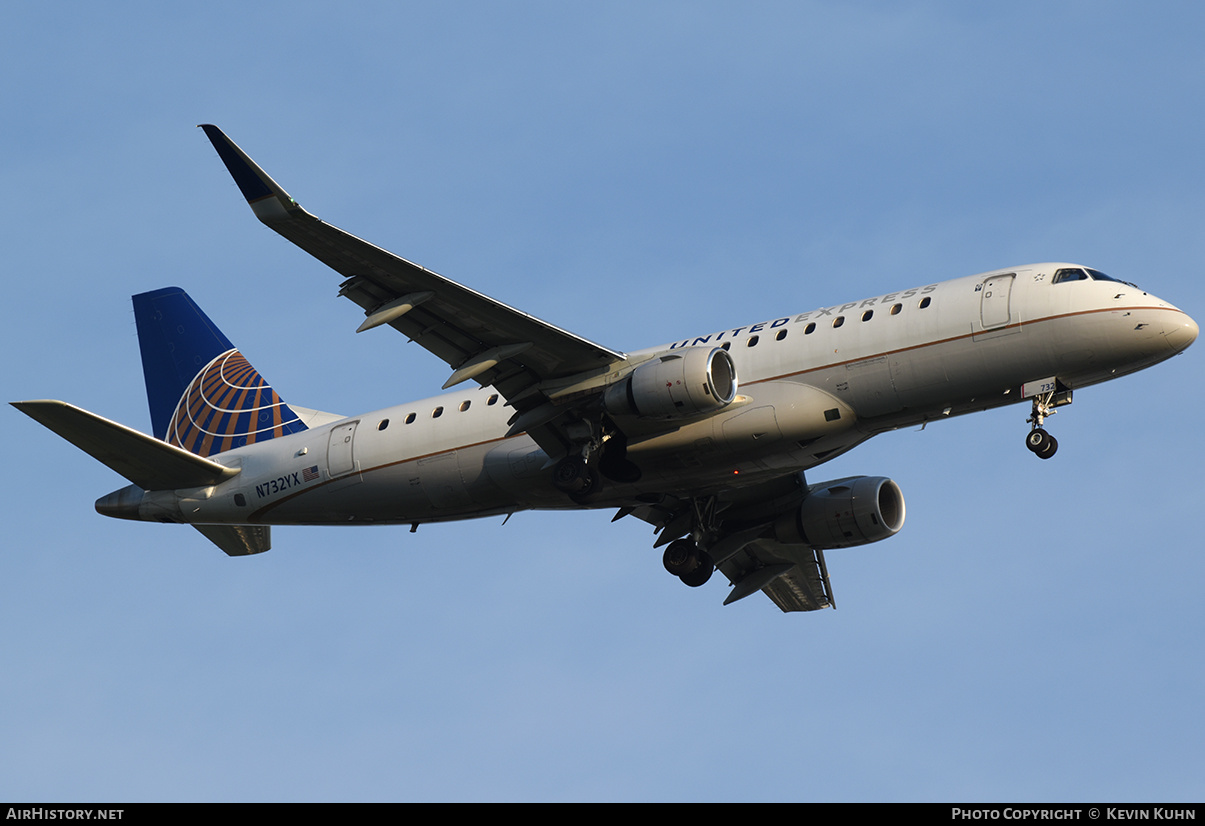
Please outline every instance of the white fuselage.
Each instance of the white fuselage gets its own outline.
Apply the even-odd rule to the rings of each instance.
[[[1183,311],[1133,286],[1114,281],[1086,280],[1052,284],[1054,272],[1071,264],[1037,264],[947,281],[707,334],[631,354],[632,362],[681,348],[727,346],[738,371],[740,397],[722,411],[632,437],[626,455],[643,471],[638,483],[608,483],[588,507],[615,507],[643,494],[728,489],[816,466],[875,434],[898,427],[1021,401],[1021,384],[1051,377],[1073,390],[1141,369],[1179,353],[1195,339],[1198,327]],[[582,507],[549,485],[549,457],[525,434],[506,436],[513,409],[491,388],[458,391],[349,418],[211,457],[220,463],[242,468],[238,476],[213,488],[153,493],[146,503],[163,516],[191,523],[279,524],[417,523],[511,512],[524,509]]]

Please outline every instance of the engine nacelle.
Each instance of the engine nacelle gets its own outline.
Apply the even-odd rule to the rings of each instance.
[[[878,541],[894,535],[902,528],[905,518],[905,505],[901,490],[893,480],[883,477],[852,477],[822,484],[812,489],[797,509],[779,518],[775,525],[775,536],[778,541],[789,544],[802,544],[823,549],[850,547]]]
[[[729,353],[721,348],[693,347],[669,352],[639,366],[628,376],[608,388],[604,397],[606,409],[614,415],[634,415],[644,418],[681,418],[716,411],[730,404],[736,397],[738,383],[735,366]]]

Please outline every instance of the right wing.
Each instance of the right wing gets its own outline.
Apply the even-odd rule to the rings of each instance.
[[[305,211],[215,125],[201,125],[259,221],[346,277],[339,292],[363,308],[367,316],[359,331],[388,324],[447,363],[454,370],[444,388],[470,379],[498,390],[516,411],[511,424],[528,431],[551,456],[562,452],[566,439],[557,432],[556,419],[563,412],[556,401],[558,391],[600,388],[604,377],[625,365],[626,355],[586,340],[425,269],[327,223]]]

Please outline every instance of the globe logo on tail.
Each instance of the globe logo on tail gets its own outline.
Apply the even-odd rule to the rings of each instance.
[[[307,429],[303,423],[236,348],[219,354],[197,373],[182,395],[168,426],[167,441],[197,455],[209,456],[239,447]]]

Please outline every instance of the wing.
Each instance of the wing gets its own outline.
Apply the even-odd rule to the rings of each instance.
[[[339,292],[363,308],[367,317],[357,332],[388,324],[440,358],[454,370],[444,388],[469,380],[496,388],[516,411],[512,429],[527,430],[552,457],[561,454],[566,441],[557,433],[556,420],[563,412],[553,400],[559,392],[607,375],[626,361],[626,355],[589,341],[501,303],[332,226],[305,211],[215,125],[201,126],[259,220],[345,277]]]
[[[658,503],[619,509],[614,520],[630,515],[654,526],[660,535],[655,546],[660,547],[685,534],[701,510],[721,511],[732,526],[712,536],[705,548],[732,586],[723,604],[729,604],[761,591],[784,612],[812,611],[835,606],[823,550],[800,544],[786,544],[773,539],[776,515],[796,509],[808,489],[801,474],[791,474],[742,490],[738,500],[731,498],[735,491],[720,495],[712,502],[683,500],[668,496]]]
[[[832,596],[831,587],[822,551],[803,546],[785,545],[766,539],[759,539],[750,543],[717,567],[735,584],[724,604],[733,602],[760,589],[784,612],[811,611],[835,606]]]

